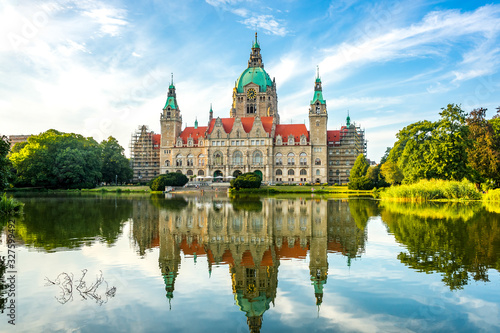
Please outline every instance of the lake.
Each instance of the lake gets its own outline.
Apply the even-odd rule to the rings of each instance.
[[[420,332],[499,332],[500,326],[500,207],[480,203],[458,204],[437,203],[421,205],[381,202],[367,198],[329,198],[316,195],[230,198],[220,194],[155,196],[130,194],[42,195],[16,195],[25,205],[24,216],[0,220],[2,228],[1,252],[11,263],[3,277],[3,312],[0,316],[0,331],[32,332]]]

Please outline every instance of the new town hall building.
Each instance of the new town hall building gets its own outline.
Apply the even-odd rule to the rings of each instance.
[[[203,177],[221,179],[235,177],[242,173],[253,172],[261,175],[264,182],[277,183],[346,183],[355,160],[359,154],[366,154],[366,143],[363,130],[351,123],[348,115],[346,125],[339,130],[327,130],[328,114],[326,101],[323,97],[322,83],[318,73],[315,80],[308,114],[309,122],[309,131],[305,124],[280,124],[276,83],[265,70],[256,33],[247,67],[237,80],[232,95],[232,104],[228,118],[215,117],[210,106],[208,126],[199,126],[196,120],[193,127],[182,128],[182,114],[177,99],[173,80],[169,87],[167,99],[160,118],[161,136],[146,131],[144,127],[132,137],[131,150],[134,180],[149,180],[159,173],[180,172],[188,176]]]

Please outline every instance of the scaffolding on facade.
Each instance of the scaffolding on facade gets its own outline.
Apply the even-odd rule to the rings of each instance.
[[[365,130],[354,124],[350,124],[352,125],[343,127],[339,132],[339,141],[329,143],[328,146],[329,153],[328,178],[329,183],[345,184],[349,182],[350,172],[357,157],[361,154],[366,156],[367,150],[367,143],[365,139]]]
[[[159,173],[159,153],[160,135],[149,130],[148,126],[142,124],[131,136],[130,148],[131,158],[131,167],[133,170],[133,182],[144,183],[156,177]]]

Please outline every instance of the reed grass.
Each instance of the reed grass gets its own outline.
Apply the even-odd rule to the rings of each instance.
[[[7,197],[6,193],[4,193],[0,198],[0,214],[8,215],[12,215],[21,214],[23,211],[24,204],[15,199],[11,197]]]
[[[490,190],[486,193],[483,196],[483,200],[486,201],[495,201],[500,202],[500,189],[496,189],[494,190]]]
[[[475,189],[474,185],[466,180],[460,181],[450,181],[433,179],[429,181],[425,179],[413,184],[396,186],[392,186],[380,192],[380,198],[390,200],[418,202],[436,200],[479,200],[482,198],[482,194]]]

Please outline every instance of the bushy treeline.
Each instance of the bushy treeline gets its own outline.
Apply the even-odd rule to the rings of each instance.
[[[439,179],[460,181],[465,178],[478,185],[483,183],[489,188],[499,187],[500,183],[500,113],[487,121],[485,108],[476,109],[467,114],[463,111],[459,105],[450,104],[440,112],[440,118],[437,122],[421,121],[412,124],[399,131],[396,142],[386,155],[386,159],[381,167],[381,172],[387,182],[394,184],[411,184],[423,179]]]
[[[365,157],[357,157],[362,161],[357,160],[351,172],[350,187],[357,189],[368,189],[372,187],[382,187],[385,183],[392,184],[412,184],[424,179],[430,180],[435,179],[459,181],[466,179],[476,184],[476,188],[480,189],[482,185],[485,190],[500,187],[500,108],[497,108],[497,114],[490,119],[486,119],[486,109],[482,108],[475,109],[468,114],[462,110],[459,105],[450,104],[445,108],[441,109],[440,119],[434,122],[423,120],[409,125],[400,130],[396,136],[397,140],[392,148],[388,148],[376,171],[374,166],[370,174]],[[377,178],[373,175],[378,172]]]
[[[52,129],[43,133],[29,137],[27,141],[15,145],[8,159],[0,160],[0,174],[3,166],[9,169],[6,177],[15,187],[40,187],[52,189],[63,189],[92,188],[101,182],[111,183],[117,181],[121,183],[129,181],[132,176],[132,171],[128,160],[124,154],[124,150],[115,138],[110,137],[99,144],[91,137],[87,138],[78,134],[61,132]],[[3,157],[7,158],[7,153],[1,148],[0,152]],[[5,181],[0,187],[6,187]],[[3,139],[3,142],[8,144],[8,140]]]
[[[262,180],[262,179],[259,175],[252,172],[248,172],[250,173],[245,173],[240,175],[236,178],[232,180],[231,179],[230,186],[232,188],[238,190],[242,188],[260,188]]]

